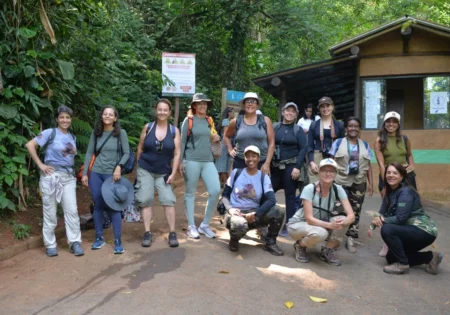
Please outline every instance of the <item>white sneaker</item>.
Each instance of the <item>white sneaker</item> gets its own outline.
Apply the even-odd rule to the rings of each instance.
[[[189,225],[187,231],[188,236],[195,239],[199,239],[200,238],[199,234],[195,225]]]
[[[198,232],[201,234],[205,235],[207,237],[212,239],[216,237],[215,233],[210,229],[210,226],[203,223],[201,223],[198,229]]]

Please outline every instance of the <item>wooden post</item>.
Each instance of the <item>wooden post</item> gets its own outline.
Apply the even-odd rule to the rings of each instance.
[[[174,122],[174,126],[178,128],[179,114],[180,101],[179,97],[175,97],[175,105]]]
[[[227,88],[222,88],[222,92],[221,105],[221,112],[219,113],[222,113],[225,109],[227,105],[227,101],[226,96],[227,92]]]
[[[361,99],[362,101],[361,92],[361,88],[360,69],[360,59],[356,60],[357,66],[356,64],[355,83],[355,93],[354,98],[355,96],[354,108],[354,112],[353,114],[354,116],[362,118],[361,114],[365,114],[366,113],[362,113],[362,108]]]

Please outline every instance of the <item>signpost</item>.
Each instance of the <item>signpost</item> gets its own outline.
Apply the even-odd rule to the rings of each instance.
[[[245,92],[230,90],[225,89],[227,88],[223,88],[222,91],[222,105],[221,107],[222,111],[227,107],[233,107],[234,111],[238,112],[242,109],[241,108],[238,104],[239,101],[243,99]]]
[[[179,97],[191,97],[195,92],[195,54],[183,53],[176,53],[162,52],[162,75],[163,79],[162,96],[175,97],[175,102],[174,125],[178,127],[179,113]]]

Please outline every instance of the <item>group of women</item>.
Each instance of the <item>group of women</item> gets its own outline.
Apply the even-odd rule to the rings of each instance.
[[[360,138],[361,120],[356,117],[348,117],[344,124],[333,117],[334,105],[331,98],[324,96],[318,102],[319,117],[313,115],[313,106],[308,104],[301,119],[296,123],[300,110],[295,103],[290,102],[282,107],[282,122],[273,124],[269,118],[257,113],[264,101],[251,91],[239,102],[243,109],[235,119],[231,109],[224,110],[217,135],[212,118],[207,115],[212,102],[205,94],[195,94],[180,131],[169,123],[172,107],[170,101],[161,98],[155,106],[156,121],[146,124],[142,129],[137,154],[138,167],[135,188],[135,202],[142,210],[144,224],[143,247],[152,246],[151,224],[153,213],[152,209],[156,187],[160,203],[164,208],[169,227],[169,246],[176,247],[178,243],[175,227],[175,196],[171,187],[178,170],[185,178],[185,208],[188,224],[187,235],[195,240],[202,234],[209,238],[216,238],[209,224],[219,195],[232,169],[243,169],[257,160],[256,168],[269,175],[273,191],[284,190],[286,205],[285,225],[280,232],[281,237],[289,235],[295,240],[294,249],[296,261],[309,262],[306,250],[327,239],[319,257],[331,265],[340,265],[340,261],[333,254],[347,234],[346,248],[351,252],[356,252],[354,238],[359,238],[359,220],[365,194],[373,195],[373,181],[370,161],[373,157],[369,144]],[[435,275],[443,254],[434,252],[417,252],[433,242],[437,236],[436,226],[422,206],[415,182],[414,163],[409,139],[401,134],[399,113],[391,112],[386,114],[383,125],[375,142],[375,153],[380,169],[379,188],[384,200],[380,211],[373,219],[368,235],[378,227],[385,244],[384,253],[389,264],[383,270],[388,273],[406,273],[412,265],[427,264],[426,271]],[[83,255],[76,200],[76,183],[73,159],[77,152],[75,137],[70,131],[72,109],[60,105],[55,116],[58,127],[47,129],[26,144],[27,149],[41,171],[40,186],[42,194],[44,216],[43,233],[47,256],[58,255],[54,233],[57,203],[61,202],[64,210],[67,238],[71,252],[78,256]],[[121,237],[121,212],[112,207],[105,196],[104,182],[119,184],[127,180],[121,176],[130,155],[127,133],[120,128],[118,111],[107,105],[100,112],[87,149],[81,182],[90,189],[94,203],[94,218],[96,237],[91,249],[100,249],[106,244],[103,234],[103,216],[105,210],[112,222],[114,233],[114,254],[124,253]],[[195,196],[200,177],[205,184],[208,194],[203,220],[197,228],[194,218]],[[220,141],[224,152],[215,162],[211,145]],[[257,147],[257,159],[249,160],[244,151],[250,146]],[[120,199],[120,187],[112,188],[116,204]],[[45,148],[44,158],[37,154],[36,145]],[[302,187],[299,204],[296,199],[297,187]],[[280,249],[269,247],[273,254],[280,254]],[[230,248],[237,249],[235,239]]]

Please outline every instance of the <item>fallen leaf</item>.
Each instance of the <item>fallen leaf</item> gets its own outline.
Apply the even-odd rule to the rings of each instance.
[[[327,299],[317,297],[311,296],[309,296],[310,299],[315,302],[320,303],[326,303],[327,301]]]
[[[227,274],[231,273],[228,271],[222,270],[217,273],[221,274]]]
[[[291,309],[294,305],[294,303],[290,301],[286,301],[288,302],[285,302],[285,306],[289,309]]]
[[[126,294],[130,294],[133,292],[129,291],[124,291],[121,293]]]
[[[450,304],[450,301],[448,301],[444,304],[446,305]]]
[[[436,248],[438,247],[434,244],[432,244],[431,246],[432,248]]]
[[[357,295],[356,297],[359,299],[361,299],[361,296]]]
[[[107,242],[106,240],[106,243],[111,244],[114,242],[112,240],[108,240]]]

